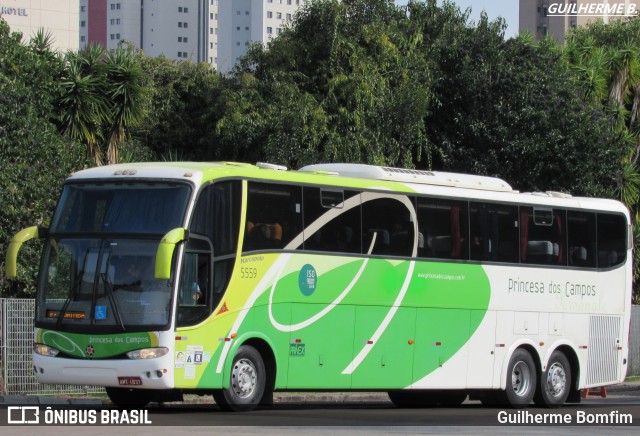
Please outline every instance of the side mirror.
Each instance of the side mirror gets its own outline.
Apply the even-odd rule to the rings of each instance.
[[[5,269],[5,273],[8,278],[15,279],[17,275],[17,259],[18,253],[23,243],[36,237],[41,239],[47,237],[48,229],[36,226],[32,226],[24,229],[15,234],[11,240],[7,250]]]
[[[170,279],[171,275],[171,266],[175,248],[179,243],[188,240],[188,230],[183,228],[175,228],[164,235],[159,244],[156,255],[155,270],[155,279]]]

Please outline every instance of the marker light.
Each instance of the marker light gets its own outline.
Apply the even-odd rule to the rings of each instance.
[[[163,356],[169,352],[168,348],[164,347],[160,347],[158,348],[149,348],[134,350],[126,353],[127,357],[134,360],[139,359],[150,359],[157,358]]]
[[[59,352],[60,351],[49,346],[44,344],[36,343],[33,348],[34,352],[40,355],[46,356],[53,357],[57,356]]]

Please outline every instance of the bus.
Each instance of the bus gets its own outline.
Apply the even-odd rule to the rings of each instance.
[[[274,391],[381,391],[398,407],[455,406],[469,398],[518,409],[534,403],[548,408],[579,401],[581,389],[623,382],[628,364],[632,268],[632,235],[628,210],[615,200],[576,197],[560,192],[519,193],[503,180],[490,177],[355,164],[316,164],[293,171],[275,164],[213,163],[132,163],[81,170],[67,178],[49,228],[30,227],[16,234],[7,250],[6,275],[15,277],[20,246],[33,237],[44,240],[36,298],[33,371],[41,383],[104,386],[110,399],[118,406],[143,406],[152,401],[179,401],[186,394],[211,395],[224,410],[244,411],[272,403]]]

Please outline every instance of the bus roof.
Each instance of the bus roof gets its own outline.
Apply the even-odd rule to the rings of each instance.
[[[67,181],[91,180],[130,181],[137,179],[181,180],[190,182],[197,186],[214,179],[239,177],[246,178],[361,189],[388,190],[400,193],[418,193],[437,196],[548,206],[578,208],[621,212],[628,216],[628,211],[624,205],[616,200],[597,198],[575,197],[565,193],[551,191],[535,193],[520,193],[503,180],[498,178],[455,173],[404,169],[371,165],[338,163],[310,165],[303,167],[297,171],[288,170],[283,166],[261,163],[256,165],[233,162],[149,162],[120,164],[97,167],[79,171],[71,175]]]

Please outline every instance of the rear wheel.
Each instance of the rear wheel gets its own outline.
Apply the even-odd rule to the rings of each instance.
[[[516,408],[523,408],[530,404],[536,391],[536,369],[534,361],[529,352],[524,349],[517,349],[513,354],[509,363],[507,375],[507,385],[505,393],[506,401],[507,405]]]
[[[230,384],[228,388],[214,392],[213,396],[215,401],[223,410],[234,411],[248,411],[252,410],[260,403],[264,393],[266,384],[266,374],[264,362],[259,352],[254,347],[244,345],[239,348],[233,362],[231,373]]]
[[[537,404],[548,407],[558,407],[564,404],[570,392],[571,382],[571,368],[568,360],[562,351],[554,351],[551,356],[547,365],[547,370],[542,373],[535,399]]]
[[[152,392],[142,389],[121,388],[115,387],[106,387],[106,392],[109,398],[116,406],[125,408],[128,407],[144,407],[152,400]]]

